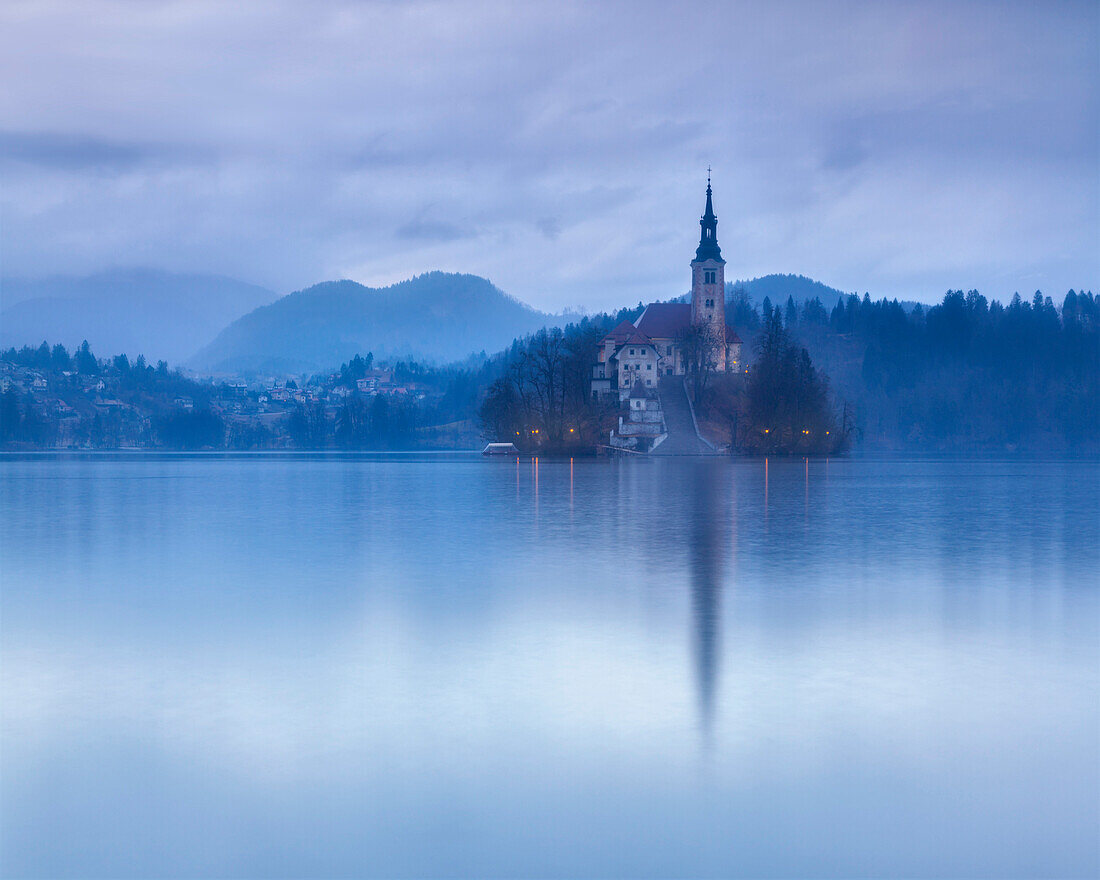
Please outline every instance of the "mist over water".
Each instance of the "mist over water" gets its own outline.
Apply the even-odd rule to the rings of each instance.
[[[808,460],[485,460],[475,455],[6,456],[0,462],[0,870],[8,877],[105,876],[1094,876],[1100,869],[1100,482],[1096,460],[952,458]]]

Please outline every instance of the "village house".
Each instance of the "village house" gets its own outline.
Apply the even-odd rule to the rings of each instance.
[[[660,444],[666,437],[666,428],[657,393],[653,388],[644,385],[640,378],[635,383],[628,396],[628,407],[626,415],[619,417],[617,430],[611,430],[610,445],[620,448],[634,449],[638,451],[650,451]]]
[[[740,372],[742,339],[725,321],[725,299],[724,262],[717,240],[717,218],[713,210],[711,185],[708,177],[705,211],[701,219],[701,236],[695,259],[691,261],[692,285],[690,302],[650,303],[635,323],[624,320],[601,340],[591,382],[591,393],[594,400],[615,399],[622,403],[630,399],[634,387],[640,383],[642,388],[656,389],[661,376],[685,376],[701,355],[715,372]]]

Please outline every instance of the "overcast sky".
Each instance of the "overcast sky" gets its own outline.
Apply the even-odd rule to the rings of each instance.
[[[0,7],[0,273],[23,277],[134,265],[231,275],[285,292],[337,276],[380,285],[433,269],[477,273],[534,306],[602,308],[683,293],[698,236],[708,164],[712,165],[720,240],[730,279],[788,271],[875,296],[937,300],[947,288],[977,288],[993,296],[1100,286],[1100,4],[835,3],[293,3],[7,2]]]

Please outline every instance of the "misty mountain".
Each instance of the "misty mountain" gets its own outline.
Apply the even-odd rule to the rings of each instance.
[[[802,275],[784,274],[772,274],[753,279],[726,283],[727,302],[732,299],[737,288],[744,288],[754,305],[760,306],[765,298],[769,298],[773,305],[784,306],[790,296],[798,306],[815,297],[819,298],[827,310],[831,310],[839,298],[846,298],[849,294]],[[911,301],[899,302],[908,313],[918,303]]]
[[[846,296],[844,292],[802,275],[784,274],[771,274],[754,279],[727,282],[726,287],[727,300],[731,298],[737,288],[743,288],[755,305],[760,305],[766,296],[775,305],[784,305],[789,297],[793,297],[795,303],[799,305],[817,296],[827,308],[831,308],[836,302],[838,298]]]
[[[727,303],[731,302],[739,289],[744,289],[753,305],[759,307],[767,296],[774,305],[784,305],[789,297],[793,297],[795,303],[799,305],[815,297],[819,298],[827,309],[831,309],[839,298],[847,296],[844,292],[802,275],[784,274],[771,274],[749,280],[727,281],[725,287]],[[690,292],[679,297],[677,301],[690,302]]]
[[[286,296],[237,319],[188,362],[191,368],[202,371],[312,372],[334,368],[358,354],[373,352],[376,358],[411,358],[439,362],[456,360],[481,351],[493,352],[509,346],[513,339],[559,321],[552,316],[542,313],[507,295],[485,279],[474,275],[430,272],[385,288],[370,288],[348,280],[322,283]]]
[[[96,352],[142,354],[150,361],[163,359],[175,364],[190,356],[228,324],[252,310],[275,299],[278,294],[262,287],[216,275],[178,274],[149,269],[115,269],[83,277],[55,277],[38,280],[4,279],[0,284],[0,346],[38,345],[44,340],[74,348],[85,338]]]

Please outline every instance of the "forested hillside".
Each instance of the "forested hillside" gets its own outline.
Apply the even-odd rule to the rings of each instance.
[[[1094,294],[1070,292],[1059,306],[1042,294],[1004,306],[975,292],[951,291],[938,306],[908,310],[896,302],[849,296],[828,307],[815,297],[801,305],[739,302],[730,314],[745,343],[742,359],[748,372],[692,383],[700,416],[739,451],[808,453],[852,447],[862,449],[1041,451],[1100,449],[1100,303]],[[485,438],[511,440],[526,449],[579,451],[605,441],[618,415],[616,406],[592,402],[589,382],[599,340],[622,319],[637,319],[639,309],[624,310],[525,335],[494,355],[438,367],[413,361],[353,356],[337,371],[300,376],[297,381],[193,382],[159,364],[156,368],[121,356],[98,361],[84,344],[71,357],[63,346],[11,349],[0,354],[2,443],[19,448],[94,446],[362,448],[474,445],[478,426]]]
[[[814,299],[799,306],[791,300],[777,306],[791,335],[806,347],[818,369],[829,377],[834,399],[850,403],[863,446],[921,448],[1055,448],[1095,446],[1100,428],[1100,304],[1091,293],[1068,292],[1060,307],[1037,291],[1030,301],[1015,297],[1007,307],[976,292],[950,291],[938,306],[907,309],[897,302],[850,296],[839,299],[831,308]],[[742,310],[742,335],[754,340],[758,322]]]

